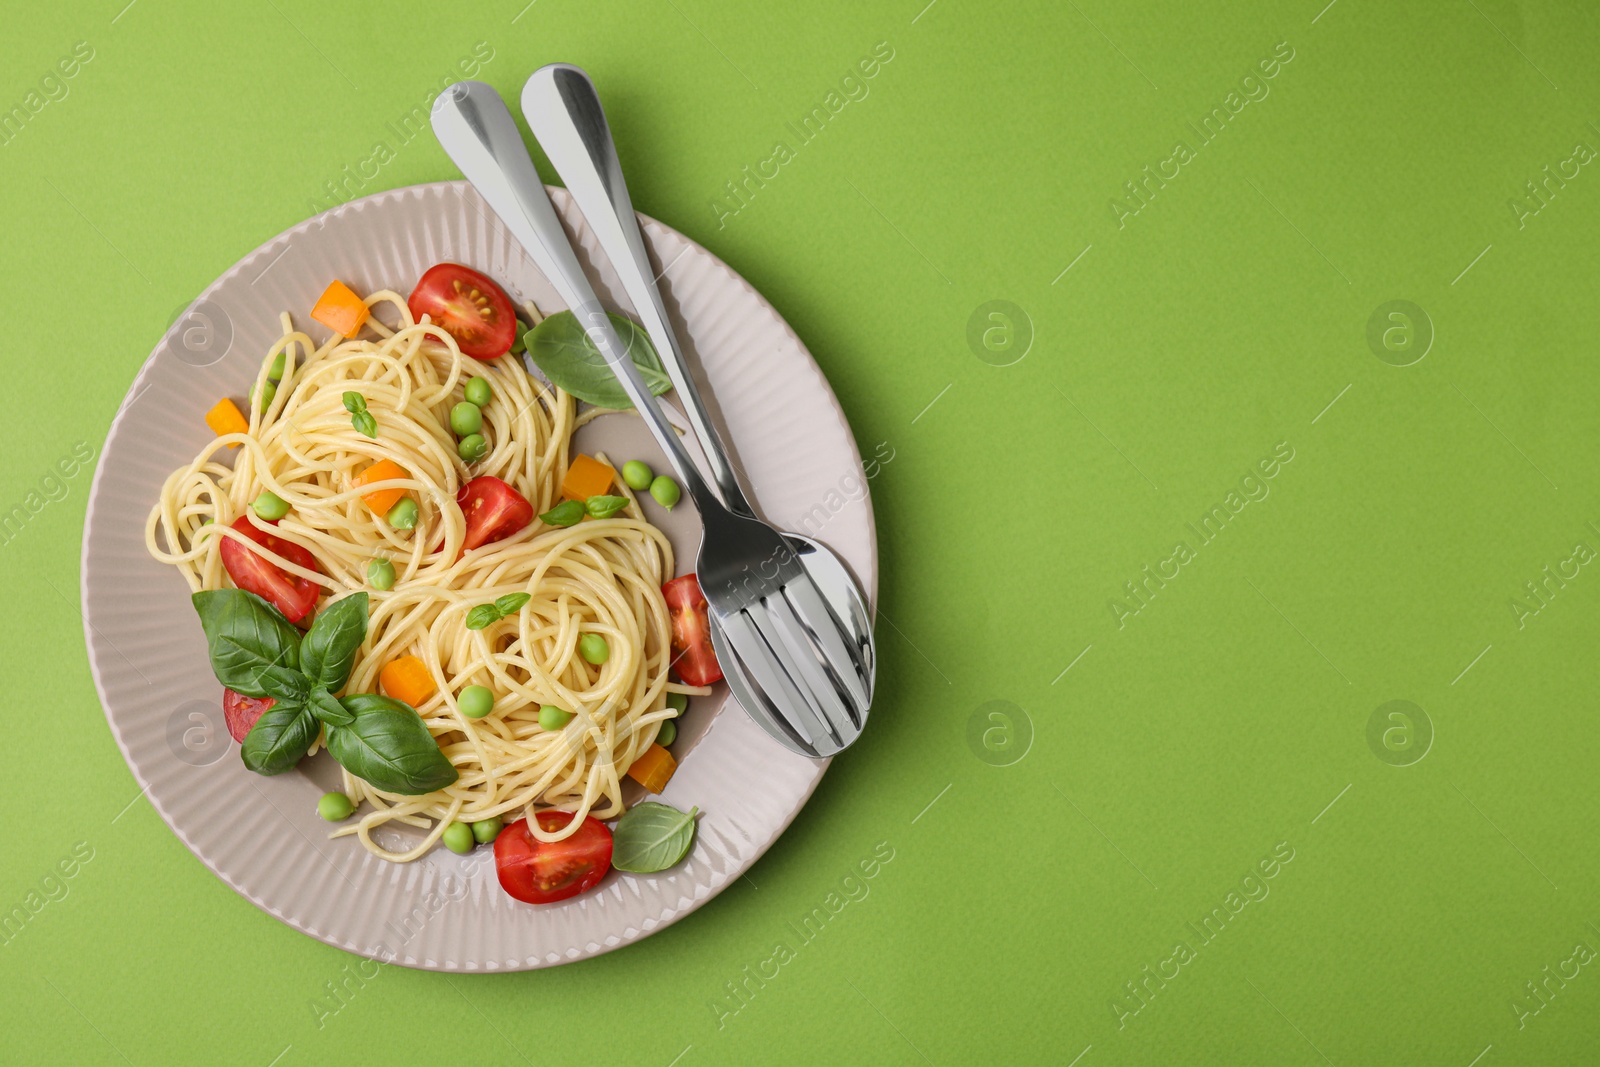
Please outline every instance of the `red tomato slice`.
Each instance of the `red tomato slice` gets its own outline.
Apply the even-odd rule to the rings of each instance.
[[[534,512],[531,503],[507,483],[495,477],[486,475],[467,481],[458,492],[457,501],[466,519],[466,533],[463,545],[464,550],[470,550],[515,534],[531,522]]]
[[[723,675],[710,640],[707,602],[694,573],[672,579],[662,587],[672,626],[671,647],[674,653],[674,666],[681,679],[688,684],[698,686],[709,685],[721,680]]]
[[[494,281],[474,270],[454,263],[439,263],[425,272],[407,301],[411,313],[418,322],[425,313],[454,338],[463,354],[482,361],[497,358],[508,352],[514,342],[518,326],[510,298]]]
[[[519,820],[506,826],[495,839],[494,850],[498,878],[504,890],[518,900],[534,904],[553,903],[579,894],[595,886],[610,869],[613,844],[612,834],[604,824],[587,815],[580,829],[570,837],[558,842],[541,842],[530,833],[526,820]],[[568,826],[574,813],[553,810],[536,813],[540,828],[547,833]]]
[[[263,713],[276,703],[275,698],[253,698],[224,687],[223,706],[228,732],[235,741],[242,744],[250,730]]]
[[[307,579],[290,574],[232,538],[223,538],[220,548],[223,565],[236,586],[264,598],[280,610],[290,622],[299,622],[312,610],[321,588]],[[230,525],[250,540],[297,565],[313,571],[320,571],[312,554],[299,545],[271,534],[255,526],[248,515],[242,515]]]

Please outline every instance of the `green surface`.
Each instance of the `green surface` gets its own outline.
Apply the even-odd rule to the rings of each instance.
[[[1594,855],[1596,656],[1600,530],[1594,281],[1600,196],[1596,15],[1577,3],[1287,4],[877,4],[577,3],[232,5],[11,5],[0,104],[39,107],[0,144],[0,264],[11,386],[0,399],[0,506],[25,508],[0,545],[8,608],[0,632],[9,737],[0,750],[8,819],[0,908],[38,907],[0,946],[1,1061],[19,1063],[788,1063],[1576,1063],[1600,1043],[1600,863]],[[340,197],[455,176],[429,134],[403,137],[405,117],[470,60],[513,100],[530,70],[553,59],[583,64],[602,88],[638,207],[705,243],[769,297],[818,356],[870,457],[882,563],[879,697],[871,728],[750,877],[663,934],[589,962],[516,976],[452,977],[370,966],[279,925],[209,875],[143,801],[108,732],[88,674],[76,604],[87,469],[132,378],[176,311],[248,250]],[[1436,337],[1420,363],[1406,358],[1368,344],[1368,318],[1396,299],[1424,308]],[[1034,340],[1016,364],[1001,322],[968,320],[993,299],[1022,308]],[[1420,763],[1398,720],[1368,721],[1396,699],[1421,707],[1435,737]],[[837,89],[842,108],[807,142],[790,127]],[[724,189],[748,165],[774,176],[735,203]],[[77,41],[93,56],[65,81],[45,79]],[[844,901],[812,941],[795,933],[805,914]],[[1216,504],[1228,521],[1210,542],[1192,530]],[[1268,79],[1243,80],[1276,50],[1294,56]],[[874,77],[842,83],[877,48]]]

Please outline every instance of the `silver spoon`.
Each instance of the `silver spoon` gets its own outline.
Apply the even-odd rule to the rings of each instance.
[[[668,319],[599,97],[585,71],[573,65],[557,63],[538,69],[526,82],[520,102],[532,133],[559,174],[610,261],[675,386],[691,426],[708,461],[715,486],[728,509],[744,516],[755,516],[716,427],[710,417]],[[870,616],[865,597],[842,560],[823,543],[786,530],[783,534],[795,551],[803,568],[819,588],[866,663],[867,700],[870,704],[875,678],[875,649]],[[726,674],[731,689],[744,707],[759,706],[749,678],[739,673]],[[730,661],[726,635],[713,625],[711,636],[721,664]],[[754,719],[782,743],[791,740],[781,726],[758,714]]]
[[[710,608],[714,633],[720,630],[719,661],[745,708],[772,735],[797,752],[817,758],[833,755],[854,741],[865,723],[873,671],[869,647],[854,643],[855,633],[832,607],[804,563],[805,556],[768,524],[727,509],[701,476],[617,336],[581,266],[503,101],[492,87],[477,81],[452,86],[433,103],[432,126],[443,148],[549,278],[617,378],[665,454],[703,520],[703,534],[696,569]]]

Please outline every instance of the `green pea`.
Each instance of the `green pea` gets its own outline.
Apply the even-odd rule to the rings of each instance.
[[[281,519],[287,515],[290,509],[287,503],[273,492],[264,490],[253,502],[252,507],[257,516],[265,520],[274,521]]]
[[[552,732],[562,730],[572,718],[573,714],[554,705],[545,704],[541,706],[539,714],[539,723],[542,729]]]
[[[376,558],[370,560],[367,569],[367,583],[376,590],[386,591],[391,589],[396,579],[396,573],[393,565],[388,559]]]
[[[266,410],[272,403],[276,393],[277,386],[272,380],[265,382],[261,392],[259,405],[255,405],[256,394],[253,386],[251,390],[251,402],[253,406],[258,406],[260,410]]]
[[[634,460],[624,463],[622,470],[622,476],[628,487],[636,491],[644,491],[649,489],[655,477],[650,467],[641,461]]]
[[[472,829],[469,824],[453,821],[445,829],[442,836],[442,840],[446,847],[457,854],[466,854],[472,852],[477,843]]]
[[[475,462],[483,458],[488,452],[487,442],[481,434],[473,433],[461,439],[458,445],[458,453],[463,460],[469,462]]]
[[[392,528],[402,530],[409,530],[414,529],[418,520],[419,509],[415,500],[408,496],[397,501],[387,514],[386,520]]]
[[[594,665],[603,665],[609,658],[610,652],[608,643],[605,638],[598,634],[592,633],[585,633],[579,638],[578,650],[583,659]]]
[[[677,733],[677,726],[675,720],[670,719],[660,722],[656,743],[664,747],[670,746],[674,743]]]
[[[489,403],[493,395],[492,387],[487,379],[479,378],[473,378],[467,382],[464,388],[465,400],[481,408]]]
[[[453,432],[459,437],[464,437],[478,433],[482,426],[482,414],[478,405],[469,401],[463,401],[453,406],[450,415],[450,424]]]
[[[674,709],[681,715],[686,711],[689,699],[686,694],[678,693],[668,693],[666,699],[666,703],[667,707]]]
[[[319,799],[317,807],[319,816],[328,822],[338,822],[347,818],[354,812],[354,805],[349,797],[341,792],[330,792],[325,794]]]
[[[457,699],[458,706],[464,716],[474,719],[479,719],[486,716],[492,711],[494,703],[494,693],[488,688],[481,685],[469,685],[460,692]]]
[[[273,381],[279,381],[283,378],[286,367],[286,353],[280,352],[275,358],[269,370],[268,375],[269,379]]]
[[[503,828],[503,820],[499,817],[494,817],[471,824],[472,833],[476,841],[481,844],[487,844],[493,842]]]
[[[650,494],[657,502],[670,511],[681,499],[681,490],[677,482],[665,475],[661,475],[654,478],[649,487]]]

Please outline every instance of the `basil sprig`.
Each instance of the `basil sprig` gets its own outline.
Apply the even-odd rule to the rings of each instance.
[[[640,803],[628,811],[617,821],[613,833],[612,867],[634,873],[655,873],[676,865],[686,854],[694,838],[697,807],[686,814],[666,804],[651,801]]]
[[[459,776],[413,708],[400,701],[372,694],[332,695],[347,682],[368,627],[368,597],[365,591],[349,595],[324,608],[304,636],[272,605],[255,594],[237,589],[201,591],[192,598],[205,632],[214,673],[223,685],[251,697],[272,697],[277,702],[261,715],[246,737],[240,754],[248,769],[271,776],[294,768],[325,727],[329,752],[347,770],[385,792],[415,796],[452,784]]]
[[[481,630],[504,618],[517,612],[531,600],[531,594],[524,592],[502,595],[491,603],[476,606],[468,612],[465,623],[467,628],[473,630]]]
[[[549,511],[538,515],[542,523],[554,527],[570,527],[581,521],[586,515],[598,519],[610,518],[627,506],[629,501],[626,497],[607,495],[596,495],[583,500],[566,500]]]
[[[525,334],[528,354],[552,383],[581,400],[604,408],[628,409],[634,406],[611,369],[572,312],[563,311],[549,316]],[[641,377],[653,395],[662,395],[672,389],[672,384],[644,330],[622,315],[607,313],[617,336],[638,369]]]
[[[353,426],[357,431],[370,438],[377,438],[377,426],[375,418],[369,413],[364,395],[355,391],[347,391],[342,394],[343,404],[346,410],[351,413]]]

